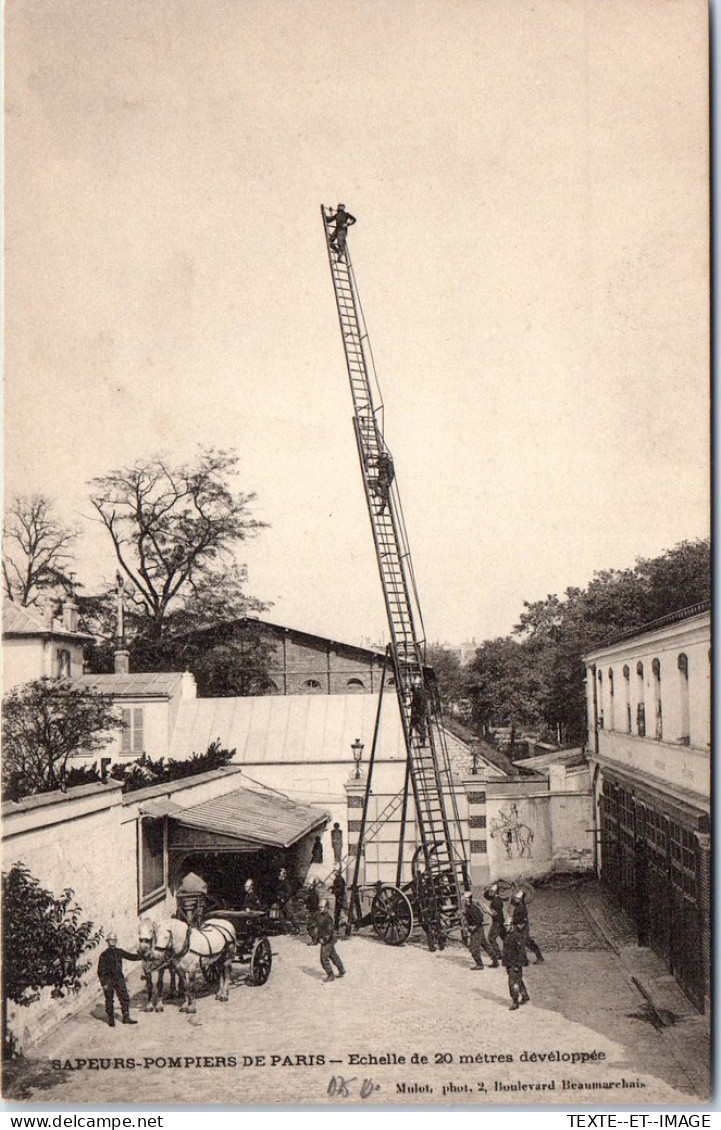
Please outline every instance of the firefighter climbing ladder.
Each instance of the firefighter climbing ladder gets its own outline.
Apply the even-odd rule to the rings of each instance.
[[[321,212],[354,409],[354,428],[390,634],[390,652],[407,754],[407,774],[397,880],[400,886],[408,784],[412,791],[423,874],[413,893],[416,909],[431,945],[443,941],[448,929],[459,923],[462,890],[468,886],[468,868],[446,739],[441,722],[439,697],[426,665],[424,632],[397,483],[391,474],[390,483],[380,466],[389,453],[384,440],[384,411],[358,292],[347,244],[340,255],[331,244],[334,235],[322,206]],[[427,693],[420,696],[424,718],[418,718],[418,699],[412,716],[411,706],[414,682],[420,679]],[[378,829],[366,820],[371,772],[370,766],[357,860],[362,852],[364,828]]]

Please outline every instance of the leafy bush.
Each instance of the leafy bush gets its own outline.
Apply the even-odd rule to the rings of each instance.
[[[112,778],[123,782],[124,792],[129,792],[155,784],[171,782],[225,767],[234,757],[236,750],[228,750],[221,747],[219,740],[215,740],[204,754],[194,754],[188,759],[161,758],[154,760],[144,755],[139,759],[131,763],[116,763],[110,770]]]
[[[83,960],[83,955],[99,944],[102,934],[91,921],[81,921],[82,908],[73,902],[74,892],[69,887],[58,896],[43,888],[23,863],[16,863],[2,878],[2,930],[3,1048],[8,1051],[12,1042],[7,1030],[6,1003],[12,1001],[21,1006],[27,1006],[38,999],[43,988],[50,987],[55,998],[78,991],[91,964],[91,960]]]
[[[154,760],[146,755],[130,762],[115,763],[109,770],[109,777],[123,783],[123,792],[130,792],[157,784],[167,783],[224,767],[232,761],[236,751],[222,748],[216,739],[204,754],[194,754],[188,759],[159,758]],[[74,766],[66,771],[63,781],[63,788],[69,788],[101,782],[103,778],[96,761],[90,766]],[[19,800],[26,794],[10,790],[5,799]],[[49,791],[37,789],[33,791]]]

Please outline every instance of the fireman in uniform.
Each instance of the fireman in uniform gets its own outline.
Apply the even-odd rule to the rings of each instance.
[[[335,228],[330,237],[330,247],[337,253],[338,262],[345,259],[347,234],[348,227],[356,223],[356,218],[347,212],[344,203],[339,203],[336,210],[325,217],[327,224],[335,223]]]
[[[503,963],[507,971],[509,990],[512,1002],[509,1010],[515,1010],[530,1000],[523,978],[523,968],[528,962],[522,933],[518,926],[512,924],[504,940],[503,957]]]
[[[328,900],[324,898],[320,900],[320,911],[317,923],[317,937],[320,944],[320,959],[321,965],[326,975],[324,979],[326,983],[334,980],[336,976],[340,978],[344,976],[346,971],[340,958],[335,949],[335,931],[333,918],[329,910]],[[336,975],[333,971],[332,964],[336,967]]]
[[[491,959],[491,967],[498,967],[499,960],[487,941],[484,928],[485,924],[484,914],[480,905],[474,902],[471,892],[463,892],[463,913],[464,921],[468,931],[468,945],[474,962],[473,969],[484,969],[481,950],[484,950]]]
[[[512,914],[511,919],[512,925],[517,928],[522,937],[525,948],[531,951],[536,956],[536,964],[544,963],[544,959],[539,947],[530,934],[530,926],[524,891],[518,890],[511,896]]]
[[[499,962],[501,958],[501,952],[497,939],[505,940],[507,932],[505,921],[505,909],[503,900],[499,894],[497,884],[493,884],[484,890],[484,897],[489,904],[489,911],[491,918],[491,924],[488,935],[488,943]]]
[[[114,998],[116,994],[121,1007],[123,1024],[134,1025],[138,1022],[130,1017],[130,1000],[123,969],[123,960],[142,961],[142,954],[127,952],[117,946],[117,935],[112,931],[107,938],[107,949],[100,955],[97,971],[104,993],[106,1012],[109,1026],[115,1026],[114,1005]]]

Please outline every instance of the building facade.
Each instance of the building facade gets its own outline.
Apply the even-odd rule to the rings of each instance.
[[[3,606],[3,693],[23,683],[43,678],[75,678],[82,675],[84,648],[92,642],[92,637],[77,630],[77,614],[74,604],[68,600],[59,612],[50,607],[25,607],[6,601]]]
[[[639,945],[648,945],[663,958],[690,1000],[703,1012],[710,1001],[710,864],[711,681],[710,610],[706,605],[685,610],[589,653],[585,658],[590,747],[588,755],[593,767],[597,837],[597,867],[602,882],[636,925]]]
[[[384,663],[384,652],[356,646],[262,620],[242,618],[196,633],[193,637],[195,644],[201,641],[209,647],[218,644],[232,644],[238,647],[260,645],[268,650],[266,693],[285,695],[376,693],[380,687]],[[390,668],[386,675],[386,686],[394,684]]]

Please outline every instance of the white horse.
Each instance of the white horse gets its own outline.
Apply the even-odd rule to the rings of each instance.
[[[216,1000],[228,1001],[229,967],[236,945],[236,933],[233,924],[223,919],[210,918],[198,929],[176,918],[170,918],[157,923],[145,918],[139,923],[139,951],[153,971],[172,967],[180,977],[184,993],[184,1000],[180,1012],[195,1013],[196,978],[202,970],[213,970],[219,976]],[[157,1007],[157,979],[153,984],[153,997],[148,1008]],[[161,997],[159,1010],[163,1010]]]
[[[181,977],[177,974],[172,964],[167,967],[161,963],[158,967],[152,955],[144,958],[142,965],[143,975],[147,989],[147,1002],[144,1012],[164,1011],[163,1001],[164,997],[164,990],[165,972],[169,972],[169,997],[176,997],[180,991],[184,996],[184,989]]]

